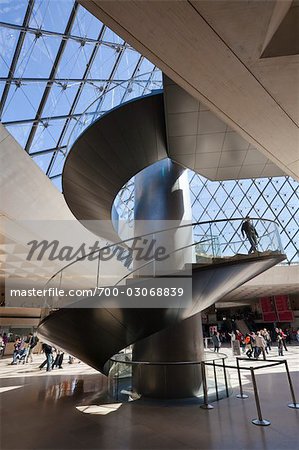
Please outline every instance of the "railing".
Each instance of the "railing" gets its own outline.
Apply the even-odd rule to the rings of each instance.
[[[227,373],[225,361],[228,357],[222,353],[214,354],[204,352],[204,361],[198,361],[164,362],[142,361],[136,361],[132,360],[132,354],[128,353],[120,353],[109,359],[108,389],[110,397],[117,401],[127,401],[139,399],[141,396],[134,386],[134,381],[137,386],[139,383],[138,377],[142,377],[142,367],[157,366],[161,367],[165,371],[164,379],[166,376],[166,370],[170,367],[177,367],[188,366],[197,367],[201,372],[203,383],[198,385],[198,392],[194,400],[204,407],[208,391],[210,399],[213,398],[213,401],[219,400],[230,395],[232,391],[229,374]],[[138,368],[135,371],[135,380],[133,380],[133,368]],[[211,365],[204,367],[209,361]],[[214,363],[219,362],[219,364]]]
[[[288,408],[299,409],[299,404],[296,400],[295,393],[287,362],[286,360],[272,360],[262,361],[256,360],[257,367],[252,366],[246,367],[240,365],[241,361],[249,362],[247,358],[236,357],[236,365],[226,364],[227,355],[223,354],[208,354],[205,352],[203,361],[169,362],[132,361],[132,354],[121,353],[116,355],[110,359],[110,366],[108,378],[108,385],[110,396],[116,401],[136,400],[141,397],[132,384],[132,367],[137,366],[161,366],[165,367],[172,366],[187,366],[185,365],[200,366],[201,371],[202,387],[198,386],[198,394],[194,399],[200,403],[202,409],[214,409],[213,402],[229,396],[233,391],[230,383],[230,379],[228,369],[233,369],[238,371],[238,379],[240,392],[235,396],[240,399],[247,399],[250,395],[244,394],[241,377],[241,370],[250,371],[254,394],[254,398],[258,417],[250,421],[255,425],[262,426],[268,426],[271,424],[270,420],[264,419],[262,415],[261,406],[255,372],[257,370],[281,365],[285,366],[292,402],[288,404]]]
[[[223,220],[189,223],[184,225],[169,227],[153,233],[148,233],[124,240],[101,248],[73,261],[53,275],[46,284],[44,290],[48,293],[45,299],[45,308],[57,308],[65,306],[79,298],[92,296],[97,288],[108,286],[114,286],[127,283],[127,279],[158,277],[180,273],[192,264],[212,264],[224,261],[243,258],[247,255],[250,245],[247,240],[242,238],[240,230],[243,220],[239,218],[228,220]],[[284,254],[276,222],[270,220],[254,218],[252,219],[259,236],[257,252],[253,256],[263,255],[269,253]],[[138,251],[136,254],[136,243],[142,244],[146,238],[147,244],[142,247],[143,255],[151,249],[150,256],[138,258]],[[69,293],[69,289],[85,292],[74,297],[64,295],[63,298],[57,294],[58,289]],[[157,254],[158,249],[164,248],[164,261],[158,261]],[[135,246],[135,250],[131,249]]]

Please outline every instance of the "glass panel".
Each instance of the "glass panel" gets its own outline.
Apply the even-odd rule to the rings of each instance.
[[[61,144],[62,145],[67,145],[69,137],[72,131],[74,126],[77,122],[77,120],[75,119],[71,119],[68,123],[67,127],[64,134]],[[64,149],[64,151],[67,151],[67,149]]]
[[[7,129],[21,146],[24,148],[26,144],[28,136],[32,126],[32,124],[25,124],[21,125],[16,125],[6,126]]]
[[[90,57],[93,47],[94,46],[88,45],[83,46],[78,42],[73,40],[69,40],[66,45],[59,65],[57,73],[57,77],[62,78],[82,78],[83,75],[86,68],[86,65]]]
[[[65,155],[61,152],[57,152],[55,156],[55,160],[53,166],[49,175],[51,177],[62,173],[63,168],[65,161]]]
[[[113,67],[117,58],[118,54],[115,49],[104,45],[101,45],[98,51],[90,71],[90,78],[98,78],[106,80],[110,75]]]
[[[47,169],[52,157],[52,153],[48,153],[46,154],[33,157],[34,162],[45,172],[47,171]]]
[[[75,35],[85,37],[87,36],[94,39],[97,39],[103,24],[94,16],[86,9],[80,6],[78,10],[76,15],[75,22],[72,28],[72,34]]]
[[[61,40],[60,38],[51,36],[42,36],[36,39],[35,34],[27,33],[24,42],[19,58],[15,74],[16,77],[48,77],[50,73],[59,47]]]
[[[61,193],[62,191],[62,177],[59,177],[51,180],[55,187],[57,187],[57,188]]]
[[[28,3],[27,1],[3,0],[2,0],[0,4],[0,14],[1,20],[7,23],[11,23],[21,25],[23,22]]]
[[[19,38],[19,32],[20,31],[2,27],[4,28],[0,28],[0,77],[7,77],[9,74],[9,70],[14,53],[18,38]],[[1,4],[0,6],[0,17],[1,15]]]
[[[2,117],[2,121],[5,122],[26,119],[31,119],[35,118],[38,107],[43,93],[43,89],[42,85],[38,84],[37,85],[30,83],[22,85],[20,87],[12,86],[9,91]]]
[[[104,37],[103,40],[109,42],[118,44],[123,42],[123,39],[121,38],[110,29],[107,27],[105,31]]]
[[[61,115],[68,115],[73,101],[78,90],[79,83],[68,83],[60,85],[56,84],[52,86],[48,99],[44,108],[43,115],[45,117],[51,117]]]
[[[29,23],[30,27],[41,28],[51,31],[64,32],[68,19],[74,4],[74,0],[35,0],[32,16]],[[59,11],[59,14],[56,12]]]
[[[76,113],[81,113],[95,100],[101,95],[101,92],[97,87],[90,84],[85,84],[76,107],[75,110]]]
[[[140,66],[139,72],[142,74],[143,73],[147,73],[151,72],[154,68],[155,66],[149,61],[145,58],[143,58],[143,60]]]
[[[47,123],[38,125],[36,133],[34,139],[32,143],[30,152],[35,152],[39,151],[43,149],[52,148],[56,146],[57,138],[61,132],[64,122],[65,121],[58,120],[56,121],[51,121]]]
[[[116,78],[125,79],[130,79],[138,61],[140,57],[140,54],[135,51],[129,50],[127,49],[123,54],[121,58],[120,62],[117,68],[116,74]]]
[[[277,221],[281,224],[280,231],[283,244],[289,261],[299,261],[297,237],[294,237],[298,231],[298,207],[299,203],[298,192],[298,183],[288,177],[267,178],[255,180],[247,180],[216,182],[212,182],[199,175],[189,171],[190,187],[192,193],[191,198],[193,202],[192,209],[194,219],[200,221],[224,217],[231,218],[236,217],[241,217],[249,214],[253,217],[259,217]]]

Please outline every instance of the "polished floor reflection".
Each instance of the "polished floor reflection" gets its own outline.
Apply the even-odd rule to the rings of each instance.
[[[264,428],[253,425],[250,420],[257,417],[250,377],[247,372],[242,375],[245,391],[250,397],[245,400],[236,399],[235,395],[214,404],[215,408],[211,411],[201,410],[197,404],[179,402],[136,401],[127,403],[107,403],[103,400],[107,385],[106,378],[82,363],[65,364],[63,369],[47,373],[39,370],[38,365],[43,358],[39,355],[31,365],[8,366],[10,359],[0,359],[1,438],[1,449],[103,449],[168,449],[228,449],[298,449],[299,410],[292,410],[286,406],[291,400],[286,375],[282,366],[257,371],[257,381],[260,394],[262,412],[265,418],[271,420],[271,426]],[[297,397],[299,397],[299,346],[291,346],[286,356],[288,360]],[[234,394],[238,393],[236,372],[230,372],[231,384],[235,386]],[[233,361],[230,349],[221,349],[229,355],[229,361]],[[275,348],[272,355],[277,359]]]

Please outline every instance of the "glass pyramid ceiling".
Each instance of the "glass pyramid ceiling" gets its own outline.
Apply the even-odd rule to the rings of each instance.
[[[59,189],[61,189],[61,175],[67,148],[68,140],[74,126],[87,107],[97,99],[93,106],[99,115],[123,102],[162,86],[162,75],[158,69],[86,10],[73,0],[1,0],[0,5],[0,119],[10,132]]]

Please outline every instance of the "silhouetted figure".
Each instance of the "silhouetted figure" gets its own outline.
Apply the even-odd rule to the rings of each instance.
[[[281,335],[279,334],[277,335],[278,351],[278,356],[283,356],[283,339]]]
[[[242,236],[246,235],[246,236],[249,241],[251,245],[251,247],[248,252],[248,254],[252,253],[257,251],[257,241],[258,235],[255,228],[251,222],[249,216],[247,216],[244,221],[241,228]]]
[[[214,352],[217,352],[218,354],[220,346],[220,342],[219,333],[215,332],[214,333],[212,337],[212,341],[214,346]]]
[[[53,359],[52,350],[52,346],[49,345],[45,343],[43,343],[42,346],[42,350],[45,354],[46,358],[45,361],[38,367],[41,369],[46,365],[47,365],[47,369],[45,370],[49,371],[52,369]]]

